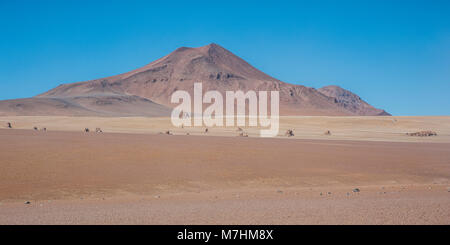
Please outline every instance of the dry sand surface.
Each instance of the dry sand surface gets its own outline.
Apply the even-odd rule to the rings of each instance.
[[[236,128],[221,129],[213,128],[206,137],[201,129],[176,129],[173,136],[157,134],[169,128],[170,120],[162,118],[79,118],[57,117],[0,117],[0,123],[12,122],[14,129],[0,129],[0,224],[450,224],[450,117],[385,117],[375,118],[292,117],[282,118],[282,128],[294,128],[296,136],[265,139],[253,137],[237,137]],[[427,137],[405,137],[404,133],[419,130],[435,130],[439,136]],[[81,133],[85,127],[101,127],[104,133]],[[33,126],[49,128],[47,132],[30,130]],[[331,130],[332,136],[323,136],[323,130]],[[255,137],[257,130],[246,130]]]
[[[280,121],[279,137],[283,139],[287,129],[293,129],[295,136],[288,139],[348,140],[411,142],[450,142],[450,116],[416,117],[369,116],[351,117],[305,116],[281,116]],[[176,128],[172,126],[170,118],[140,117],[73,117],[51,116],[9,116],[0,118],[0,128],[5,126],[7,122],[11,122],[16,129],[31,129],[35,127],[41,128],[45,127],[50,131],[73,131],[80,132],[87,128],[93,129],[100,127],[104,132],[119,133],[154,134],[170,130],[176,135],[204,135],[205,128],[195,127]],[[219,136],[229,136],[233,137],[238,136],[237,127],[217,127],[209,130],[208,135]],[[424,130],[431,130],[437,132],[438,137],[412,137],[405,134]],[[242,128],[251,137],[259,137],[259,128]],[[324,135],[327,130],[331,130],[331,135]]]

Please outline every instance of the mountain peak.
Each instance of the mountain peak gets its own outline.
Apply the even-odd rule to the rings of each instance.
[[[226,53],[230,53],[231,55],[231,52],[219,45],[215,43],[211,43],[209,44],[195,49],[197,49],[209,55],[214,54],[212,53],[220,54],[222,55]]]
[[[206,47],[215,48],[222,48],[222,49],[224,48],[219,45],[215,43],[211,43],[205,46],[208,46]]]
[[[219,45],[215,43],[211,43],[209,44],[204,46],[198,47],[187,47],[183,46],[176,49],[174,52],[182,52],[188,50],[194,50],[207,51],[213,50],[217,51],[218,50],[225,51],[223,50],[227,51],[226,49]]]
[[[206,81],[211,80],[218,81],[217,77],[228,78],[228,80],[248,80],[271,81],[278,81],[257,69],[230,51],[215,43],[211,43],[207,45],[198,47],[178,47],[175,51],[164,57],[151,63],[144,67],[126,74],[126,77],[145,71],[155,73],[155,71],[167,73],[163,80],[169,76],[176,77],[176,79],[189,80],[197,80]]]

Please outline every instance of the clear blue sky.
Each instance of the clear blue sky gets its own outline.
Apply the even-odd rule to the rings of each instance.
[[[63,83],[88,80],[122,73],[144,65],[182,46],[202,46],[214,42],[230,50],[264,72],[283,81],[317,88],[331,84],[339,85],[356,93],[374,106],[382,108],[395,115],[450,115],[450,1],[380,1],[274,1],[160,1],[86,1],[0,0],[0,100],[34,96]]]

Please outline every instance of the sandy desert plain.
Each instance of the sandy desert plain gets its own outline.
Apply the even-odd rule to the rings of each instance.
[[[169,118],[117,117],[0,116],[0,224],[450,224],[450,117],[400,117],[396,116],[362,117],[281,117],[280,136],[273,138],[259,138],[257,128],[243,128],[250,137],[240,137],[237,128],[210,128],[207,134],[204,128],[173,128]],[[437,131],[438,136],[420,137],[405,134],[423,130]],[[283,136],[286,129],[294,129],[294,137]],[[8,121],[12,123],[13,129],[5,128]],[[95,128],[101,128],[104,133],[94,133]],[[90,128],[91,132],[85,133],[84,128]],[[164,134],[169,129],[174,135]],[[47,131],[33,129],[46,127]],[[324,134],[328,129],[332,135]]]

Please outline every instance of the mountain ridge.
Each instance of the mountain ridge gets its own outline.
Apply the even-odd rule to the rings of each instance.
[[[136,99],[139,98],[143,100],[165,108],[165,112],[161,116],[166,116],[168,111],[176,105],[170,103],[171,94],[178,90],[184,90],[193,93],[193,83],[202,81],[204,91],[211,90],[216,90],[220,92],[241,90],[245,92],[249,90],[260,91],[267,91],[276,90],[280,91],[280,115],[318,115],[341,116],[368,115],[376,115],[381,114],[379,110],[363,103],[359,106],[349,106],[347,102],[323,93],[316,89],[284,82],[268,75],[254,67],[241,58],[217,44],[213,43],[198,48],[182,47],[178,48],[169,54],[142,67],[122,74],[81,82],[64,84],[29,99],[50,99],[69,100],[73,103],[78,103],[82,97],[89,97],[96,104],[95,100],[101,100],[104,96],[119,97],[130,96]],[[117,115],[127,114],[122,110],[115,114],[113,108],[106,114]],[[81,107],[91,110],[92,105],[84,103]],[[4,102],[0,102],[0,115],[4,110]],[[116,106],[124,108],[126,102],[122,101]],[[147,104],[142,102],[143,109],[136,110],[145,112]],[[153,110],[155,106],[149,106],[147,110]],[[98,105],[95,111],[100,109]]]
[[[330,97],[335,98],[335,102],[342,104],[342,106],[354,112],[358,112],[363,115],[367,114],[371,115],[375,114],[381,116],[389,116],[391,115],[384,110],[375,108],[363,100],[357,95],[348,90],[342,88],[342,87],[335,85],[329,85],[316,89],[321,93]]]

